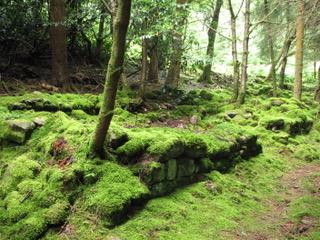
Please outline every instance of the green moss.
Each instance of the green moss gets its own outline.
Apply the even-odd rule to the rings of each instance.
[[[42,211],[38,212],[36,212],[19,222],[9,227],[8,230],[6,229],[8,233],[8,237],[11,239],[18,239],[16,240],[25,239],[38,239],[43,233],[46,230],[47,224],[43,215]]]
[[[59,201],[49,207],[45,214],[45,218],[47,223],[51,225],[56,225],[60,224],[64,222],[68,215],[68,213],[69,203],[65,201]]]
[[[318,147],[308,144],[299,144],[296,148],[296,150],[294,154],[295,157],[309,162],[317,160],[320,160],[320,151]]]
[[[146,186],[145,186],[127,169],[116,164],[112,163],[107,163],[103,166],[104,172],[103,177],[93,186],[89,188],[84,192],[85,206],[92,211],[105,218],[107,221],[113,218],[113,215],[126,210],[126,208],[130,206],[131,202],[144,198],[149,192]]]

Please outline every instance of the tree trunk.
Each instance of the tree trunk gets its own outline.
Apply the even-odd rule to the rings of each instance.
[[[166,86],[173,88],[177,88],[180,80],[181,59],[183,51],[183,33],[182,35],[183,28],[186,23],[186,18],[185,16],[177,16],[181,18],[180,19],[177,23],[173,34],[172,49],[173,51],[170,58],[170,63],[166,80],[165,85]],[[189,1],[187,0],[176,0],[177,8],[178,15],[182,14],[183,15],[184,11],[184,5]]]
[[[158,42],[157,44],[158,40],[157,37],[153,37],[149,42],[150,42],[149,46],[150,52],[150,59],[148,77],[148,82],[151,83],[158,83],[159,81],[159,69],[158,52],[158,47],[157,49]]]
[[[294,93],[294,97],[299,100],[301,100],[302,90],[302,83],[303,63],[303,58],[304,38],[304,22],[305,8],[305,4],[304,0],[299,0],[298,4],[299,12],[297,19],[296,26],[296,44],[295,65],[295,72]]]
[[[231,21],[232,49],[233,69],[233,94],[232,101],[236,101],[238,97],[239,91],[239,79],[240,75],[239,68],[240,65],[238,60],[237,41],[236,22],[236,18],[237,18],[234,13],[232,5],[231,0],[228,0],[228,6],[230,14]]]
[[[112,46],[111,57],[108,64],[107,72],[105,84],[103,95],[103,100],[98,119],[98,124],[97,124],[92,144],[93,151],[101,157],[105,157],[104,144],[110,125],[113,115],[118,85],[121,75],[123,71],[123,66],[125,50],[126,40],[126,36],[130,18],[131,6],[131,0],[119,0],[118,4],[116,17],[114,21],[113,32],[113,42]]]
[[[292,43],[294,39],[292,36],[285,40],[285,41],[283,49],[283,56],[281,62],[280,77],[279,82],[279,86],[282,90],[284,88],[285,72],[287,64],[288,56],[289,51]]]
[[[50,8],[49,12],[51,24],[50,33],[50,37],[52,57],[52,84],[60,87],[62,86],[64,90],[70,90],[71,85],[68,77],[67,68],[67,38],[65,22],[65,16],[66,12],[65,7],[65,0],[51,0],[50,4]]]
[[[270,60],[271,64],[270,73],[267,79],[272,81],[273,97],[277,96],[277,83],[275,65],[276,65],[275,60],[274,43],[273,39],[273,35],[271,25],[269,22],[266,22],[266,25],[268,37],[268,42],[270,54]],[[268,16],[269,12],[270,12],[268,0],[264,0],[264,6],[265,16]]]
[[[315,97],[314,97],[316,101],[320,102],[320,66],[319,64],[317,79],[318,82],[315,94]]]
[[[319,64],[318,73],[318,84],[320,87],[320,66]]]
[[[215,6],[214,11],[208,31],[208,43],[207,48],[205,65],[201,76],[199,80],[201,82],[211,83],[211,72],[212,64],[214,53],[214,47],[217,29],[218,27],[220,11],[223,3],[223,0],[217,0]]]
[[[104,6],[102,6],[102,9],[100,14],[99,27],[96,42],[95,56],[98,61],[101,59],[101,55],[102,49],[104,42],[104,30],[106,15],[105,16],[106,11]]]
[[[245,0],[245,25],[244,30],[243,47],[242,66],[241,76],[241,80],[239,92],[238,102],[239,104],[243,104],[245,100],[246,91],[247,85],[247,80],[248,76],[247,71],[248,65],[249,49],[249,45],[250,25],[250,7],[251,1],[249,0]]]
[[[145,86],[147,81],[148,67],[148,61],[147,44],[147,40],[144,36],[142,39],[142,61],[141,66],[142,64],[141,75],[140,92],[140,96],[143,96],[145,93]]]

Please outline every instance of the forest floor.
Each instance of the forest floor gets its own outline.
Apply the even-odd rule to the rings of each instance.
[[[292,203],[303,202],[304,199],[312,199],[315,201],[320,202],[320,163],[306,163],[304,165],[290,171],[281,178],[275,193],[268,197],[262,202],[269,211],[263,214],[253,214],[252,217],[253,221],[257,223],[253,226],[248,226],[240,223],[240,228],[233,232],[226,232],[225,235],[226,239],[262,240],[275,239],[296,239],[306,237],[308,236],[308,232],[315,230],[315,228],[319,227],[319,219],[307,215],[303,216],[300,222],[296,223],[290,219],[289,213],[290,211],[290,206]],[[303,207],[308,208],[311,206],[307,204]],[[312,209],[301,209],[300,210],[309,211]]]
[[[135,98],[135,93],[125,89],[119,91],[108,147],[110,154],[106,162],[88,155],[90,139],[94,129],[102,96],[91,94],[63,94],[36,89],[0,97],[0,181],[0,239],[42,239],[53,240],[76,239],[136,240],[235,239],[264,240],[301,239],[320,240],[320,137],[319,104],[313,101],[313,91],[305,91],[303,102],[292,99],[290,90],[283,90],[277,98],[271,97],[271,86],[256,81],[249,84],[247,103],[241,106],[230,102],[230,91],[223,89],[213,89],[194,84],[194,88],[187,91],[157,92],[144,102]]]

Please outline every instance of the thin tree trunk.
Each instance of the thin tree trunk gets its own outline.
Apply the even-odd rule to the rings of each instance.
[[[149,41],[151,46],[149,47],[150,51],[150,60],[148,76],[148,82],[151,83],[158,83],[159,81],[159,66],[158,55],[158,51],[157,44],[158,46],[158,41],[157,37],[154,37]]]
[[[51,0],[50,4],[50,8],[49,12],[51,24],[50,33],[50,37],[52,57],[52,84],[61,87],[61,85],[65,91],[70,90],[71,85],[68,77],[67,66],[67,38],[65,22],[65,16],[66,12],[65,7],[65,0]]]
[[[186,22],[186,17],[184,16],[177,16],[181,18],[178,22],[175,27],[175,30],[173,34],[172,49],[173,51],[170,58],[170,63],[166,80],[165,85],[172,88],[177,88],[180,80],[180,78],[181,60],[183,51],[183,38],[182,34],[183,28]],[[189,1],[187,0],[176,0],[177,5],[177,9],[178,15],[183,14],[185,10],[183,9],[185,4]]]
[[[304,22],[305,8],[305,4],[304,0],[299,0],[298,4],[299,12],[296,25],[296,44],[295,65],[295,74],[294,93],[294,97],[299,100],[301,100],[302,92],[302,83],[303,63],[303,58],[304,38]]]
[[[271,65],[270,72],[268,80],[271,80],[272,82],[273,95],[274,97],[277,96],[277,83],[275,65],[276,65],[275,60],[274,43],[273,39],[273,35],[271,26],[269,22],[267,22],[266,25],[267,30],[268,34],[268,42],[270,54],[270,59]],[[268,16],[269,12],[270,12],[268,0],[264,0],[264,6],[265,16]]]
[[[106,15],[105,16],[106,11],[104,6],[102,6],[102,9],[100,15],[99,23],[99,27],[97,36],[96,43],[95,55],[98,61],[99,61],[101,57],[102,49],[104,42],[104,30]]]
[[[238,97],[239,91],[239,82],[240,74],[239,69],[240,65],[238,60],[237,41],[236,22],[236,18],[237,18],[234,13],[232,5],[231,0],[228,0],[228,6],[230,14],[231,22],[232,48],[233,68],[233,94],[232,101],[236,101]]]
[[[199,80],[201,82],[211,83],[211,73],[212,63],[214,55],[214,46],[216,37],[217,27],[218,29],[220,11],[222,6],[223,2],[222,0],[217,0],[215,6],[214,11],[208,31],[208,43],[207,48],[205,65],[201,76]]]
[[[279,86],[282,90],[284,87],[285,75],[286,65],[287,67],[288,54],[292,43],[294,39],[292,36],[285,40],[284,46],[283,50],[284,48],[283,56],[281,60],[280,78],[279,81]]]
[[[147,81],[148,67],[148,62],[147,45],[147,40],[144,36],[142,39],[142,59],[141,66],[142,64],[141,75],[140,92],[140,96],[143,96],[145,93],[145,86]]]
[[[314,99],[319,102],[320,102],[320,66],[319,64],[317,75],[317,82],[318,80],[317,87],[315,92],[315,96]]]
[[[314,61],[314,79],[317,80],[317,63],[318,62]]]
[[[251,1],[249,0],[245,0],[245,25],[244,30],[243,47],[242,66],[241,76],[241,80],[239,92],[238,102],[239,104],[243,104],[245,100],[246,91],[247,87],[247,80],[248,76],[247,71],[248,65],[249,49],[249,45],[250,25],[250,7]]]
[[[320,87],[320,66],[319,64],[318,73],[318,84]]]
[[[123,66],[125,50],[126,40],[126,36],[130,18],[131,6],[131,0],[119,0],[118,4],[116,17],[114,22],[112,51],[111,53],[111,57],[108,64],[106,79],[104,88],[102,105],[100,110],[99,117],[94,136],[92,144],[92,148],[95,153],[102,157],[105,157],[104,144],[110,125],[113,116],[113,112],[115,104],[116,96],[118,85],[121,75],[123,71]]]

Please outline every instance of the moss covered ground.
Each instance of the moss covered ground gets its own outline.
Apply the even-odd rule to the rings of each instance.
[[[280,178],[286,173],[309,164],[320,164],[320,126],[318,119],[319,105],[312,100],[312,93],[305,92],[302,103],[292,99],[289,91],[283,91],[278,98],[272,98],[265,87],[256,83],[249,86],[249,95],[245,105],[240,107],[229,102],[230,92],[226,90],[197,89],[188,93],[180,92],[157,93],[149,96],[149,101],[143,104],[132,103],[132,93],[124,90],[120,92],[108,145],[110,154],[107,160],[94,159],[89,153],[89,145],[96,121],[96,114],[99,107],[99,96],[92,95],[31,93],[15,96],[4,96],[0,98],[0,239],[248,239],[240,232],[263,232],[259,227],[263,222],[268,230],[291,221],[295,223],[305,220],[306,216],[312,219],[312,227],[302,233],[288,233],[292,238],[305,239],[319,239],[319,190],[316,186],[317,172],[303,180],[304,187],[310,191],[290,201],[284,223],[274,223],[259,219],[272,208],[266,203],[270,197],[280,201],[278,192],[282,189]],[[143,179],[136,164],[147,162],[148,169],[161,169],[161,162],[179,159],[181,155],[188,156],[187,160],[198,159],[211,166],[209,172],[204,173],[189,184],[180,185],[162,197],[152,197],[151,188]],[[212,159],[217,160],[224,166],[229,164],[226,153],[242,139],[253,135],[262,146],[264,153],[251,155],[242,147],[237,155],[231,155],[233,164],[221,171]],[[34,129],[31,136],[22,144],[8,139],[8,134],[22,134],[10,128],[7,121],[16,120],[30,122],[40,118],[45,124]],[[286,233],[282,233],[279,239],[286,239]],[[157,174],[156,179],[163,178]]]

